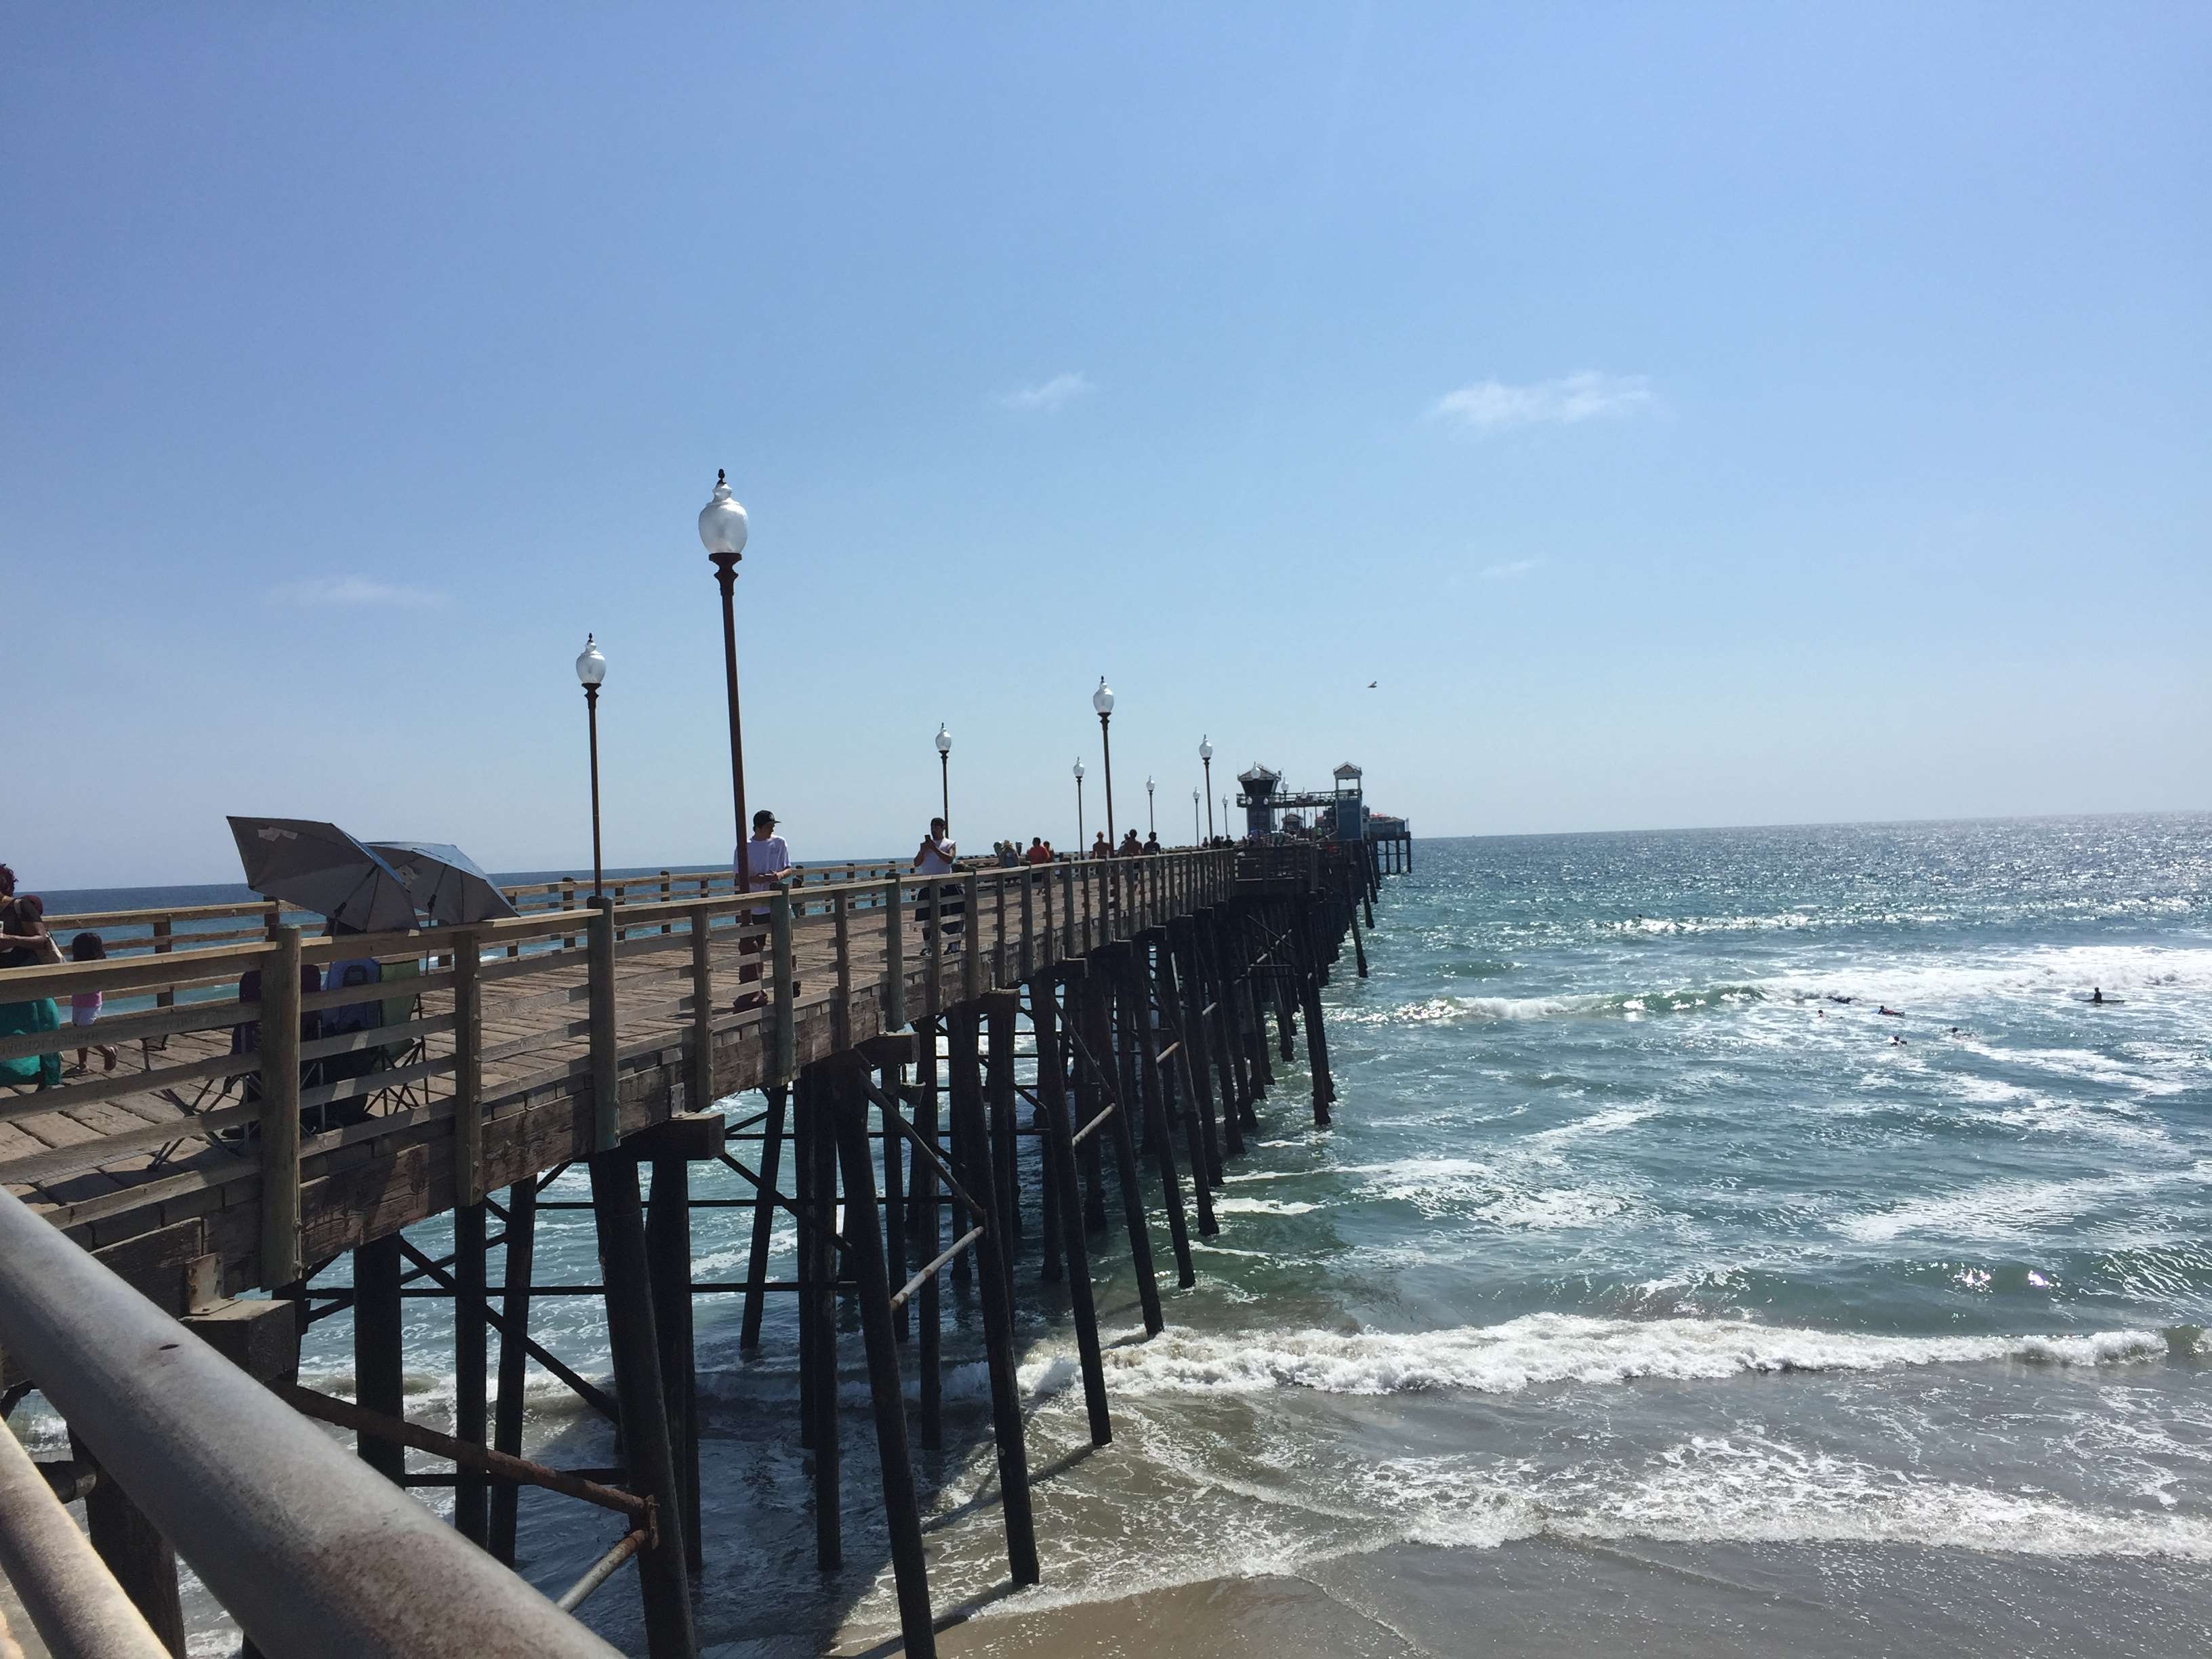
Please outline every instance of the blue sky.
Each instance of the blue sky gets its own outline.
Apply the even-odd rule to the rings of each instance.
[[[1119,816],[1158,777],[1164,829],[1187,830],[1200,732],[1215,739],[1217,782],[1256,757],[1305,782],[1355,757],[1377,803],[1436,834],[2212,806],[2212,14],[2197,7],[1209,7],[17,8],[0,29],[0,538],[14,786],[0,796],[0,852],[34,887],[235,878],[226,811],[330,817],[365,835],[457,840],[494,868],[569,866],[589,856],[576,652],[594,629],[611,661],[602,725],[611,864],[725,857],[729,828],[715,592],[692,519],[725,465],[754,524],[739,586],[750,792],[779,811],[800,858],[908,846],[936,798],[935,726],[950,722],[957,831],[1074,838],[1070,762],[1097,759],[1091,685],[1114,680]]]

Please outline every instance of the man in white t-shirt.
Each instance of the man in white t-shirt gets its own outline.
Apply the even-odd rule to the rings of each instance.
[[[787,884],[795,872],[785,839],[775,832],[778,822],[772,811],[763,808],[752,815],[753,835],[734,850],[733,872],[746,884],[747,890],[763,893]],[[742,1012],[763,1006],[766,998],[760,991],[747,989],[738,997],[733,1010]],[[767,942],[764,934],[739,940],[740,956],[756,958],[764,951]],[[740,963],[739,976],[742,985],[757,985],[762,976],[762,964],[755,959]],[[771,913],[764,905],[751,911],[752,924],[765,923]]]
[[[775,832],[778,821],[771,811],[763,809],[753,814],[753,836],[735,850],[732,872],[749,878],[749,890],[764,892],[783,884],[778,879],[793,868],[786,840]],[[765,916],[765,909],[756,913]]]
[[[955,872],[957,853],[957,843],[949,837],[947,823],[942,817],[931,819],[928,832],[921,841],[910,869],[927,876],[949,875]],[[938,889],[937,908],[948,937],[961,931],[963,907],[961,887],[948,882]],[[924,924],[924,938],[928,938],[927,923]]]

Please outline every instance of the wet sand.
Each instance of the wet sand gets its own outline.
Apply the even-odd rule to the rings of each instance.
[[[1021,1612],[1005,1603],[944,1632],[939,1651],[975,1659],[1066,1659],[1168,1654],[1198,1659],[1261,1652],[1366,1659],[1466,1654],[1577,1655],[1630,1651],[1644,1656],[1822,1655],[2167,1655],[2201,1650],[2212,1635],[2212,1568],[2150,1559],[2063,1560],[1891,1546],[1573,1544],[1536,1540],[1485,1551],[1401,1545],[1318,1563],[1297,1575],[1216,1580],[1115,1600]],[[854,1637],[836,1652],[885,1656],[900,1651],[897,1641]],[[714,1650],[726,1656],[764,1650],[734,1645]]]

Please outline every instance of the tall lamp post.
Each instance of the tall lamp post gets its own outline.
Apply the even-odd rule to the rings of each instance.
[[[1157,827],[1154,809],[1154,798],[1155,782],[1153,778],[1148,775],[1146,783],[1147,793],[1148,833],[1152,838],[1157,839]]]
[[[935,746],[940,760],[941,784],[941,812],[946,823],[948,836],[950,830],[949,801],[949,755],[951,745],[951,738],[944,723],[940,722],[939,729],[934,738]]]
[[[1209,736],[1202,735],[1199,750],[1205,773],[1205,787],[1207,803],[1207,820],[1206,830],[1208,839],[1212,839],[1214,834],[1212,805],[1210,765],[1213,752]]]
[[[720,590],[732,776],[738,855],[734,861],[737,890],[750,890],[750,859],[742,850],[749,833],[745,805],[739,696],[735,636],[733,597],[737,566],[748,540],[748,519],[744,507],[732,496],[725,471],[718,469],[718,479],[710,501],[697,517],[700,538],[713,562]]]
[[[586,701],[589,740],[591,807],[593,860],[593,895],[595,898],[604,894],[599,793],[599,775],[596,724],[596,705],[607,671],[607,661],[595,645],[595,636],[587,633],[586,647],[575,660],[575,670]]]
[[[1110,849],[1116,844],[1111,780],[1110,743],[1110,715],[1116,699],[1103,675],[1091,701],[1101,723],[1107,839]]]
[[[1084,839],[1083,795],[1083,782],[1085,774],[1085,765],[1079,757],[1073,763],[1073,774],[1075,781],[1079,824],[1076,856],[1079,858],[1085,856],[1085,846]]]

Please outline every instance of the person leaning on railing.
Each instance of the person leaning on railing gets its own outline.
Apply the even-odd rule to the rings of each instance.
[[[33,895],[9,898],[0,908],[0,969],[59,964],[62,959],[59,949],[45,927],[43,901]],[[58,1006],[52,998],[0,1003],[0,1036],[57,1031],[60,1029]],[[33,1085],[40,1091],[59,1085],[63,1058],[58,1051],[0,1060],[0,1082]]]
[[[733,874],[750,890],[766,892],[787,887],[800,872],[792,861],[787,842],[776,831],[779,821],[772,811],[763,808],[752,814],[752,836],[737,848],[732,860]],[[764,951],[768,942],[763,933],[757,931],[738,941],[741,957],[751,959],[740,962],[739,976],[742,984],[757,987],[762,977],[763,963],[757,959]],[[742,992],[733,1003],[733,1012],[742,1012],[765,1006],[765,995],[757,988]],[[758,930],[769,921],[773,912],[764,906],[752,909],[748,924]]]

